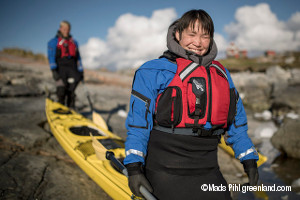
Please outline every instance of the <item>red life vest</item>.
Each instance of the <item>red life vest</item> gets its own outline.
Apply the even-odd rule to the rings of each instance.
[[[75,43],[73,39],[72,38],[68,39],[66,39],[59,37],[58,40],[57,49],[61,52],[60,55],[61,58],[66,57],[76,57],[76,50],[77,48]]]
[[[176,128],[202,128],[209,121],[214,128],[226,128],[228,123],[232,120],[235,112],[235,94],[234,89],[230,90],[228,79],[225,69],[219,62],[215,61],[207,68],[199,65],[189,60],[178,58],[177,60],[177,71],[174,77],[166,89],[162,93],[158,95],[156,102],[155,115],[155,122],[160,126]]]

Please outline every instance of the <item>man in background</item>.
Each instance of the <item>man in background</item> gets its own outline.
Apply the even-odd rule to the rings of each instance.
[[[56,82],[56,91],[58,102],[71,108],[75,109],[75,90],[78,84],[83,78],[83,69],[79,52],[78,47],[78,43],[74,40],[70,34],[71,24],[67,21],[63,21],[60,23],[60,27],[55,37],[48,42],[48,58],[53,77]]]

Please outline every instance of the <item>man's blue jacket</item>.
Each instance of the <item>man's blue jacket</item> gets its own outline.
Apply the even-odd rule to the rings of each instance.
[[[156,97],[162,92],[163,92],[172,80],[177,70],[177,65],[165,58],[161,58],[147,62],[136,71],[132,87],[132,93],[130,101],[130,108],[126,122],[126,127],[128,131],[125,146],[126,157],[123,164],[127,164],[136,162],[140,162],[144,163],[144,159],[147,153],[147,148],[148,142],[153,125],[153,116],[155,109]],[[240,97],[237,102],[237,109],[234,121],[228,128],[227,133],[229,137],[226,142],[228,144],[232,147],[235,153],[235,157],[238,158],[241,162],[248,159],[254,159],[258,160],[258,155],[251,140],[248,136],[247,132],[248,128],[247,123],[247,117]],[[233,82],[227,69],[226,70],[230,87],[231,88],[235,88]],[[211,124],[207,122],[204,128],[209,129],[211,128]]]

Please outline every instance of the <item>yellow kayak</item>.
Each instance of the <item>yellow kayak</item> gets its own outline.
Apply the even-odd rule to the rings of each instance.
[[[74,111],[46,97],[46,111],[47,119],[53,134],[60,144],[68,154],[81,168],[84,171],[109,195],[114,199],[123,200],[124,199],[130,200],[132,194],[128,186],[128,182],[127,177],[117,170],[116,169],[109,160],[99,160],[94,149],[91,134],[93,135],[93,139],[97,139],[106,149],[114,153],[117,158],[121,159],[125,157],[124,142],[121,138],[107,130],[106,126],[101,126],[88,119]],[[234,153],[230,147],[226,145],[222,137],[221,144],[218,145],[234,157]],[[259,157],[258,165],[260,165],[268,159],[260,154]]]
[[[230,146],[226,145],[225,141],[224,140],[223,136],[222,135],[221,142],[219,145],[219,147],[220,147],[233,157],[234,157],[234,152]],[[258,152],[259,158],[258,162],[257,160],[257,164],[258,168],[260,166],[267,161],[267,157],[259,153]]]
[[[128,181],[125,175],[115,169],[109,160],[99,160],[96,156],[95,151],[92,145],[92,140],[90,133],[92,134],[94,138],[98,140],[102,145],[115,154],[116,158],[125,158],[124,141],[119,137],[97,125],[90,120],[62,105],[47,98],[46,101],[46,114],[52,133],[60,144],[69,155],[81,168],[84,171],[108,194],[114,199],[123,200],[127,199],[127,200],[131,199],[131,192],[128,186]]]

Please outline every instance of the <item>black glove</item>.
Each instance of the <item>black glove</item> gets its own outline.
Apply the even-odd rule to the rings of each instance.
[[[84,71],[80,72],[80,81],[83,81],[84,79],[84,72],[82,72]]]
[[[126,165],[126,167],[128,171],[128,178],[129,186],[134,195],[141,197],[143,197],[143,196],[140,192],[139,188],[141,187],[139,186],[144,186],[151,194],[153,191],[153,190],[149,182],[146,178],[143,173],[142,163],[138,162],[136,163],[131,163]]]
[[[252,159],[248,159],[250,160],[245,160],[242,162],[244,169],[245,172],[247,173],[249,181],[249,185],[252,186],[256,186],[258,181],[259,176],[258,171],[256,160]]]
[[[53,69],[52,72],[53,79],[56,81],[60,79],[60,75],[58,73],[57,69]]]

